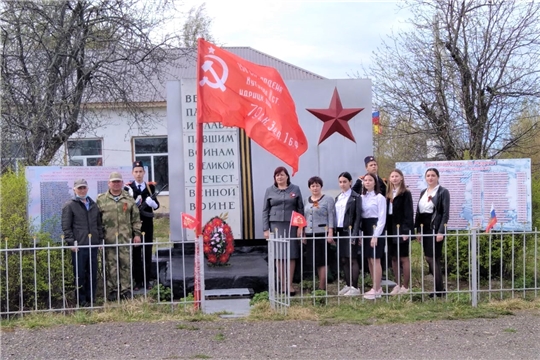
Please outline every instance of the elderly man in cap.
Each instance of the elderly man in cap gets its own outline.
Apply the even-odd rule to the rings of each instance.
[[[366,172],[374,175],[377,180],[378,186],[378,192],[384,196],[386,195],[387,186],[385,182],[382,178],[378,176],[377,171],[378,173],[378,166],[377,162],[373,156],[367,156],[364,160]],[[359,176],[352,188],[352,190],[358,193],[358,194],[362,194],[362,185],[363,175]]]
[[[141,230],[143,234],[143,239],[144,245],[133,249],[133,275],[136,286],[134,290],[138,290],[139,287],[148,289],[151,289],[152,271],[152,259],[153,237],[154,226],[153,222],[154,214],[154,210],[158,209],[160,205],[155,195],[156,191],[154,183],[149,183],[144,181],[145,169],[142,161],[134,161],[132,172],[135,180],[127,184],[128,190],[135,200],[139,208],[142,225]]]
[[[123,182],[122,175],[117,172],[111,172],[108,183],[109,189],[106,193],[100,194],[97,199],[97,203],[102,215],[105,244],[110,245],[118,244],[118,246],[106,246],[105,253],[106,269],[107,297],[109,301],[115,301],[118,297],[127,298],[132,297],[131,286],[132,282],[131,275],[131,261],[132,243],[136,246],[141,243],[141,225],[139,211],[134,200],[127,192],[123,190]]]
[[[98,247],[103,238],[103,231],[101,219],[97,204],[87,195],[88,191],[88,185],[86,180],[82,179],[78,179],[74,183],[73,189],[75,194],[74,198],[65,203],[62,209],[62,216],[61,221],[64,239],[71,248],[72,252],[72,262],[75,279],[75,283],[78,302],[79,306],[93,306],[96,297],[97,273],[98,261],[97,263]]]

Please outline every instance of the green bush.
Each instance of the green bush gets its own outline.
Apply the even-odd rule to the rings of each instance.
[[[59,244],[54,243],[48,234],[40,232],[34,230],[27,216],[27,183],[23,172],[18,173],[8,172],[0,177],[0,193],[1,197],[0,212],[0,303],[1,311],[16,311],[62,307],[67,298],[63,295],[74,291],[70,251],[58,249]]]
[[[195,301],[194,296],[194,294],[193,293],[189,293],[187,296],[180,299],[180,302],[193,302]]]
[[[533,177],[531,181],[532,203],[532,223],[533,229],[540,229],[540,175],[538,175]]]
[[[479,280],[488,280],[492,279],[507,280],[511,280],[512,276],[517,277],[528,277],[530,272],[534,272],[530,265],[534,263],[534,236],[521,233],[507,234],[494,233],[490,236],[484,233],[479,233],[477,237],[478,249],[477,255],[478,267],[478,276]],[[470,238],[465,235],[453,235],[446,238],[446,254],[448,274],[457,279],[459,270],[459,280],[469,280],[471,255],[469,245]],[[524,272],[524,263],[525,265],[525,275]],[[531,261],[528,260],[532,257]]]
[[[167,287],[160,283],[155,286],[148,292],[148,296],[159,302],[166,301],[171,301],[172,295],[172,293],[171,288]]]
[[[314,301],[314,305],[322,306],[326,305],[326,303],[327,297],[326,299],[327,294],[325,290],[316,289],[312,294],[313,299]]]
[[[269,295],[268,291],[263,291],[265,292],[256,293],[252,299],[250,301],[250,306],[252,306],[256,304],[261,302],[265,302],[269,301]]]

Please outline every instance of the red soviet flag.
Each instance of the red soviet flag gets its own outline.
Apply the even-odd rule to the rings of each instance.
[[[301,214],[295,211],[292,212],[292,213],[290,225],[292,226],[296,226],[302,228],[306,226],[307,224],[307,222],[304,216]]]
[[[182,227],[185,228],[190,229],[194,229],[197,227],[198,223],[198,221],[192,216],[188,214],[184,213],[181,214]]]
[[[276,69],[258,65],[247,61],[200,38],[198,42],[197,95],[197,121],[205,123],[220,122],[225,126],[243,128],[248,136],[259,145],[292,167],[293,175],[298,169],[299,158],[307,149],[307,140],[299,124],[294,102],[280,75]]]

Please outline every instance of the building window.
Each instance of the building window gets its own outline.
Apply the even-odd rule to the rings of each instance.
[[[1,157],[0,162],[1,172],[3,173],[9,169],[16,172],[20,171],[20,163],[25,164],[25,159],[23,155],[23,146],[22,142],[9,140],[0,141],[1,149]]]
[[[103,166],[102,155],[102,141],[99,139],[89,140],[88,138],[83,140],[68,140],[67,146],[68,150],[69,166]]]
[[[162,191],[168,191],[168,152],[167,137],[149,137],[145,138],[134,138],[135,161],[142,161],[144,165],[148,167],[148,179],[157,183],[156,187],[158,190],[167,185]]]

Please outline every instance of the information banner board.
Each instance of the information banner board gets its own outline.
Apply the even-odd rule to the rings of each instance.
[[[490,219],[490,210],[493,205],[498,221],[493,230],[516,231],[530,231],[532,227],[531,159],[501,159],[499,160],[443,161],[421,162],[397,162],[396,167],[403,171],[406,183],[412,193],[415,209],[421,190],[427,186],[423,177],[428,168],[436,168],[440,173],[440,185],[449,190],[451,198],[449,229],[467,229],[474,227],[481,229],[485,229]]]
[[[107,167],[93,166],[89,167],[75,166],[30,166],[25,168],[25,172],[26,178],[30,186],[28,197],[28,215],[36,229],[40,229],[50,233],[54,241],[60,241],[62,233],[60,221],[62,206],[74,196],[73,185],[75,180],[82,178],[88,182],[89,189],[88,194],[95,202],[98,194],[108,191],[108,180],[111,172],[116,171],[121,173],[125,183],[129,182],[133,180],[132,171],[132,167]],[[147,181],[148,170],[145,166],[145,181]]]

